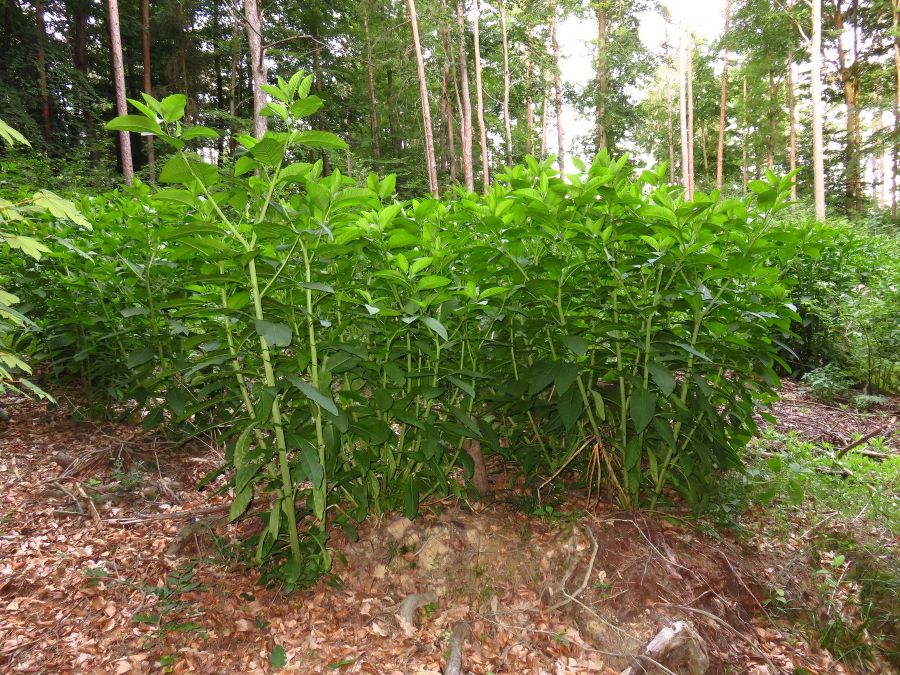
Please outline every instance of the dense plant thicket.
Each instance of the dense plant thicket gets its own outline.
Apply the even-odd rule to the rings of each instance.
[[[852,386],[861,385],[871,393],[900,391],[900,241],[894,228],[878,228],[864,223],[854,224],[838,220],[818,224],[802,219],[800,226],[809,240],[815,242],[793,260],[785,273],[796,282],[794,294],[801,320],[790,343],[794,351],[789,358],[815,390],[826,396],[846,395]]]
[[[798,232],[772,217],[785,206],[788,178],[754,182],[752,198],[724,200],[698,193],[692,202],[665,181],[666,167],[637,175],[625,158],[613,161],[605,154],[563,181],[547,160],[509,169],[484,196],[459,191],[447,200],[394,201],[394,179],[369,176],[363,187],[337,171],[323,176],[322,164],[291,161],[298,148],[341,147],[341,140],[323,131],[303,131],[299,122],[322,103],[309,93],[311,78],[298,75],[272,89],[269,111],[287,131],[236,139],[245,151],[227,172],[204,162],[188,148],[218,136],[211,128],[182,126],[183,96],[135,104],[141,114],[115,119],[110,128],[149,131],[174,148],[158,178],[169,187],[153,193],[145,186],[82,201],[94,231],[51,217],[43,222],[53,253],[38,261],[15,258],[2,263],[37,324],[31,330],[33,349],[55,378],[77,378],[111,401],[134,400],[148,426],[164,423],[186,435],[218,428],[228,440],[227,471],[235,491],[231,517],[243,515],[252,501],[269,509],[257,544],[259,561],[288,550],[290,563],[281,571],[294,583],[310,579],[329,565],[326,520],[348,527],[371,511],[402,508],[412,517],[423,497],[462,490],[448,475],[455,465],[474,470],[463,441],[474,441],[531,471],[575,467],[623,505],[658,502],[668,485],[694,503],[702,503],[715,468],[739,466],[739,451],[755,431],[754,402],[772,395],[780,362],[776,340],[797,319],[780,274],[799,242]]]

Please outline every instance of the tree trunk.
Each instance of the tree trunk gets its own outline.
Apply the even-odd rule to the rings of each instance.
[[[119,23],[118,5],[116,0],[108,0],[110,38],[113,66],[113,72],[115,87],[117,115],[122,116],[127,114],[127,109],[124,68]],[[133,185],[134,174],[129,133],[125,131],[119,131],[119,145],[122,174],[126,183],[129,187]]]
[[[769,92],[770,96],[769,111],[768,115],[769,119],[769,131],[767,145],[766,165],[769,170],[774,170],[775,155],[777,128],[777,84],[774,73],[774,70],[770,68],[769,73]]]
[[[466,28],[463,0],[456,0],[457,20],[460,32],[459,40],[460,76],[460,84],[462,91],[461,150],[461,156],[465,187],[467,191],[474,191],[474,180],[472,150],[472,110],[469,83],[465,42]]]
[[[143,86],[145,93],[152,96],[151,59],[150,36],[150,7],[149,0],[141,0],[142,33],[143,51]],[[149,169],[149,176],[151,185],[155,185],[155,158],[154,139],[153,135],[147,135],[147,158]],[[221,104],[221,100],[217,103]]]
[[[489,191],[490,183],[488,149],[484,112],[482,74],[479,27],[480,21],[480,13],[479,0],[474,0],[473,42],[476,88],[477,118],[479,130],[483,176],[483,188],[485,193]]]
[[[250,60],[250,68],[253,85],[253,118],[254,136],[259,140],[266,134],[268,118],[261,114],[267,103],[266,95],[262,87],[267,81],[267,69],[262,39],[262,23],[257,0],[243,0],[245,29],[247,34]]]
[[[503,97],[503,109],[504,125],[506,145],[506,164],[511,165],[513,161],[513,157],[511,127],[509,108],[510,90],[510,78],[507,25],[505,4],[505,0],[498,0],[498,4],[500,16],[503,54],[503,74],[504,78]]]
[[[557,11],[556,0],[551,0],[550,35],[553,54],[553,62],[555,85],[555,108],[557,124],[558,160],[560,175],[564,174],[565,164],[564,127],[562,114],[563,110],[562,87],[560,65],[560,53],[556,30],[557,22]]]
[[[794,88],[794,79],[793,72],[794,68],[793,55],[793,50],[789,50],[788,54],[787,69],[787,90],[789,114],[789,171],[793,172],[797,166],[797,139],[796,116],[796,100]],[[797,195],[797,189],[796,178],[791,179],[791,199],[796,201]]]
[[[749,177],[748,154],[747,148],[748,137],[748,113],[747,108],[748,104],[747,85],[746,75],[744,76],[742,83],[743,111],[742,122],[742,182],[744,194],[748,191]]]
[[[671,64],[669,51],[668,24],[665,24],[665,50],[664,59],[665,63],[667,118],[667,130],[669,169],[669,183],[675,185],[675,160],[674,137],[673,114]]]
[[[607,134],[605,125],[606,111],[606,103],[608,86],[607,37],[607,11],[605,2],[601,2],[596,9],[597,28],[598,32],[596,72],[597,77],[596,110],[595,148],[597,152],[608,145]]]
[[[894,108],[894,139],[892,143],[891,215],[893,219],[897,219],[898,185],[898,145],[900,145],[900,2],[893,0],[893,21],[895,76],[896,80]]]
[[[378,130],[377,111],[377,104],[375,88],[374,68],[373,53],[369,29],[368,14],[368,4],[364,4],[363,9],[363,16],[367,55],[367,69],[370,107],[370,122],[371,138],[373,155],[376,160],[380,160],[381,155]]]
[[[527,40],[525,50],[525,111],[526,133],[526,155],[534,155],[533,102],[533,93],[532,89],[533,83],[532,39],[530,26],[527,35]]]
[[[720,191],[723,187],[724,145],[726,117],[726,109],[728,78],[728,49],[726,45],[723,54],[723,69],[721,85],[719,122],[719,129],[717,151],[716,176],[716,188]],[[726,0],[723,38],[727,38],[727,34],[729,30],[730,18],[731,0]]]
[[[700,125],[700,135],[702,155],[704,175],[704,178],[708,180],[709,176],[708,153],[707,148],[706,129],[706,125]]]
[[[238,85],[240,78],[239,68],[240,54],[240,40],[241,20],[238,10],[232,2],[228,5],[232,20],[231,53],[231,63],[229,89],[229,107],[230,119],[235,120],[237,113],[237,107]],[[237,142],[234,133],[237,130],[232,129],[229,140],[229,155],[234,158],[237,146]]]
[[[444,80],[446,88],[446,106],[445,110],[446,128],[446,135],[450,180],[454,185],[457,181],[457,165],[458,159],[456,154],[455,139],[455,128],[453,108],[449,90],[452,83],[458,110],[462,108],[452,55],[450,36],[449,17],[442,23],[442,40],[444,55]],[[446,17],[446,5],[445,0],[441,0],[441,5]]]
[[[80,1],[72,3],[72,31],[73,53],[73,66],[86,78],[88,69],[87,35],[90,9],[86,3]],[[81,110],[85,125],[85,140],[92,162],[96,164],[101,160],[95,141],[96,136],[93,117],[89,104],[84,104]]]
[[[811,0],[812,4],[811,68],[811,84],[813,143],[813,172],[815,215],[817,220],[824,221],[825,217],[824,163],[823,127],[824,121],[824,115],[822,93],[821,68],[822,55],[821,48],[822,28],[821,5],[823,0]]]
[[[855,84],[853,73],[858,64],[848,65],[846,52],[841,38],[844,28],[844,19],[840,0],[835,0],[835,21],[834,26],[838,36],[837,42],[839,69],[846,109],[846,132],[845,155],[846,174],[845,197],[845,207],[848,212],[853,212],[856,207],[856,192],[858,188],[859,176],[859,149],[857,145],[857,137],[858,111],[855,103],[856,99]]]
[[[417,15],[414,0],[407,0],[407,4],[411,26],[417,66],[424,132],[426,161],[430,192],[436,197],[440,196],[437,179],[436,162],[431,119],[430,108],[426,77],[419,35]]]
[[[690,160],[687,108],[686,57],[685,35],[682,31],[678,57],[679,97],[679,115],[681,150],[681,162],[682,184],[685,190],[687,199],[692,200],[693,194],[691,181]]]
[[[687,124],[689,160],[688,164],[690,188],[690,198],[693,199],[695,188],[695,150],[693,84],[693,39],[691,34],[687,31],[686,38],[686,53],[687,107]]]
[[[548,142],[549,116],[549,101],[551,93],[549,86],[545,86],[542,107],[542,116],[541,139],[540,153],[541,159],[545,158],[547,154]]]
[[[50,104],[49,89],[47,79],[45,46],[46,32],[44,10],[42,0],[34,0],[37,39],[36,50],[36,58],[38,73],[39,94],[41,103],[41,127],[44,140],[49,144],[52,139]]]

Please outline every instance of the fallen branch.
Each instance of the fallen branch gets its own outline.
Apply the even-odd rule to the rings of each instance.
[[[709,660],[703,640],[688,623],[679,620],[659,631],[635,657],[631,665],[622,671],[621,675],[635,675],[648,672],[645,664],[651,664],[661,669],[666,673],[674,673],[660,661],[674,657],[678,659],[679,673],[688,673],[692,675],[702,675],[709,668]]]
[[[129,525],[150,521],[171,520],[191,519],[224,512],[230,510],[230,504],[222,504],[208,507],[200,507],[181,511],[177,511],[165,513],[152,514],[144,516],[136,516],[108,519],[106,522],[114,524]]]
[[[463,645],[469,629],[468,625],[466,621],[459,621],[454,624],[450,641],[450,649],[447,666],[443,675],[461,675],[462,663],[462,653]]]
[[[574,593],[570,594],[565,592],[565,583],[561,589],[566,598],[553,605],[550,609],[552,611],[556,610],[564,606],[582,594],[589,584],[599,547],[597,540],[589,526],[584,528],[592,542],[592,553],[580,587]]]
[[[851,450],[859,446],[864,444],[875,437],[883,434],[886,440],[897,430],[896,427],[892,428],[897,419],[896,416],[891,418],[887,424],[867,434],[861,438],[853,442],[846,445],[837,452],[836,459],[840,459]],[[864,451],[859,454],[866,454]]]
[[[415,614],[418,608],[433,603],[437,602],[437,595],[433,592],[427,592],[425,593],[408,595],[400,604],[397,613],[401,627],[407,635],[413,634],[415,630]]]

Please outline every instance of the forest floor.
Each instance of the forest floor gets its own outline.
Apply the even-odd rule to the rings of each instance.
[[[880,654],[841,663],[819,645],[824,626],[856,627],[862,643],[877,629],[898,649],[896,626],[874,623],[858,598],[864,586],[851,584],[843,549],[827,544],[850,532],[897,560],[897,532],[864,508],[858,514],[789,507],[776,498],[769,506],[725,507],[714,522],[677,509],[665,513],[625,512],[573,492],[536,497],[528,491],[505,489],[512,477],[495,466],[495,500],[488,504],[449,500],[425,504],[418,519],[389,516],[362,524],[355,543],[336,531],[330,543],[337,552],[335,572],[340,581],[289,594],[258,586],[255,571],[234,563],[227,547],[247,531],[223,522],[228,497],[210,499],[193,488],[199,479],[222,461],[222,450],[209,444],[174,452],[163,440],[132,425],[80,420],[66,404],[51,411],[43,403],[7,396],[0,403],[12,420],[0,423],[0,669],[4,672],[160,672],[247,673],[283,671],[302,673],[411,673],[436,675],[445,669],[453,624],[465,619],[470,631],[463,645],[463,673],[619,673],[650,638],[680,618],[693,627],[704,643],[712,673],[817,673],[892,672]],[[797,386],[787,386],[775,412],[779,422],[750,453],[765,463],[797,439],[841,447],[867,433],[880,430],[876,461],[892,461],[900,451],[898,435],[886,441],[898,401],[869,412],[809,400]],[[433,592],[437,598],[419,609],[413,626],[401,624],[395,612],[406,597]],[[893,579],[894,595],[884,600],[897,613],[900,581]],[[186,512],[203,518],[191,528]]]

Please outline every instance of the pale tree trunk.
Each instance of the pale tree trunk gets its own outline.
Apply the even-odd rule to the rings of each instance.
[[[449,172],[451,182],[455,184],[457,180],[457,159],[455,143],[455,129],[453,107],[449,92],[450,82],[453,86],[457,108],[460,112],[462,108],[455,72],[455,65],[452,58],[449,23],[449,19],[446,15],[446,5],[445,0],[441,0],[441,5],[444,11],[445,19],[442,23],[442,42],[444,54],[444,79],[447,84],[446,121]]]
[[[856,96],[854,76],[852,71],[856,69],[856,64],[849,66],[847,62],[847,55],[843,45],[842,37],[844,28],[844,20],[840,0],[834,0],[835,20],[834,27],[838,34],[837,44],[839,65],[839,72],[842,85],[846,110],[846,127],[845,164],[846,168],[845,205],[847,211],[851,212],[855,209],[857,201],[856,196],[859,179],[859,150],[857,143],[858,110],[855,104]]]
[[[545,158],[547,154],[548,144],[549,116],[549,101],[551,94],[551,90],[549,85],[544,87],[544,92],[542,108],[542,116],[541,139],[540,153],[541,159]]]
[[[688,128],[687,105],[686,60],[686,48],[683,31],[679,47],[678,62],[679,92],[679,115],[681,150],[681,164],[682,184],[685,190],[686,196],[689,200],[693,198],[693,193],[691,181],[689,141]]]
[[[483,188],[485,193],[489,191],[490,183],[489,164],[486,127],[484,117],[484,108],[479,28],[480,20],[480,13],[479,0],[474,0],[473,40],[477,113],[477,118],[479,130],[479,139],[481,150]]]
[[[693,85],[693,39],[690,33],[686,31],[686,48],[687,114],[688,148],[689,158],[688,167],[689,171],[690,195],[693,200],[695,189],[695,151]]]
[[[467,57],[465,43],[466,27],[464,5],[462,0],[457,0],[457,20],[459,28],[460,86],[462,90],[461,131],[461,158],[465,187],[469,192],[474,191],[474,180],[472,146],[472,111],[467,64]]]
[[[894,140],[892,144],[892,167],[891,190],[891,212],[892,218],[897,219],[898,185],[898,145],[900,145],[900,1],[893,0],[894,55],[896,86],[894,108]]]
[[[789,50],[788,54],[787,71],[787,90],[789,114],[789,171],[793,172],[797,166],[797,139],[796,116],[796,98],[794,88],[794,77],[793,72],[794,68],[793,55],[793,50]],[[797,195],[797,189],[796,178],[791,179],[791,199],[796,201]]]
[[[150,5],[149,0],[141,0],[142,33],[143,51],[143,84],[144,90],[148,95],[152,95],[151,58],[150,35]],[[151,134],[146,137],[147,143],[147,155],[150,180],[151,184],[155,184],[155,159],[154,136]]]
[[[726,116],[726,109],[728,78],[728,63],[729,57],[727,45],[725,46],[723,54],[723,69],[721,85],[719,122],[719,129],[717,151],[716,176],[716,189],[721,190],[723,186],[724,147]],[[724,23],[723,37],[727,39],[727,34],[729,30],[730,18],[731,0],[726,0]]]
[[[262,40],[262,25],[257,0],[243,0],[244,8],[244,21],[248,40],[251,74],[253,85],[253,116],[254,136],[259,140],[266,134],[268,118],[261,114],[267,103],[266,95],[261,86],[267,82],[267,69]]]
[[[707,150],[706,125],[700,125],[700,135],[702,154],[704,176],[705,180],[709,178],[708,154]]]
[[[533,82],[532,41],[531,28],[528,29],[525,57],[525,110],[526,132],[526,155],[534,155],[533,102],[533,94],[532,90]]]
[[[418,24],[415,4],[414,0],[407,0],[414,45],[419,83],[425,141],[425,150],[430,192],[436,197],[439,196],[434,146],[427,83],[419,35]]]
[[[122,116],[127,114],[127,108],[122,47],[119,25],[119,17],[117,0],[108,0],[110,37],[116,98],[117,115]],[[129,133],[125,131],[119,131],[119,144],[122,173],[127,186],[133,185],[134,174]]]
[[[748,116],[747,111],[748,101],[746,76],[744,76],[742,83],[743,117],[742,115],[742,179],[743,191],[746,193],[748,189],[749,179],[748,150],[747,151],[748,133]]]
[[[373,156],[378,161],[381,157],[378,127],[377,108],[377,103],[375,87],[374,67],[373,52],[369,28],[368,13],[368,2],[363,7],[363,16],[367,55],[367,71],[370,106],[370,126]]]
[[[506,161],[508,165],[512,165],[513,159],[511,125],[509,108],[510,90],[510,78],[507,25],[505,4],[505,0],[498,0],[501,26],[503,57],[503,75],[504,79],[503,96],[503,111],[505,135],[506,147]]]
[[[598,153],[600,149],[606,147],[608,142],[605,124],[606,108],[606,102],[608,86],[607,37],[607,16],[606,1],[597,4],[596,12],[598,35],[598,48],[596,68],[597,79],[596,120],[596,130],[595,149]]]
[[[664,57],[665,65],[667,116],[667,133],[669,165],[669,180],[670,184],[675,184],[675,160],[674,137],[672,92],[672,67],[669,50],[668,25],[666,22],[665,27],[665,52]]]
[[[563,110],[562,88],[560,66],[560,53],[556,30],[557,22],[557,14],[556,0],[551,1],[550,32],[551,42],[553,54],[553,61],[555,84],[555,107],[557,126],[558,154],[558,163],[560,175],[564,174],[565,162],[564,125],[562,116]]]
[[[35,0],[34,5],[37,37],[36,52],[36,58],[38,73],[39,94],[41,105],[41,122],[42,136],[48,144],[52,139],[49,89],[47,79],[45,42],[46,38],[45,15],[42,0]]]
[[[822,82],[821,78],[822,62],[821,44],[822,32],[822,0],[811,0],[812,4],[811,66],[811,90],[813,141],[813,172],[815,215],[817,220],[825,221],[824,158],[823,127],[824,119],[824,103],[822,97]]]
[[[777,83],[775,77],[774,72],[771,68],[769,71],[769,92],[770,96],[769,111],[769,135],[767,145],[766,165],[769,170],[774,170],[777,127]]]

